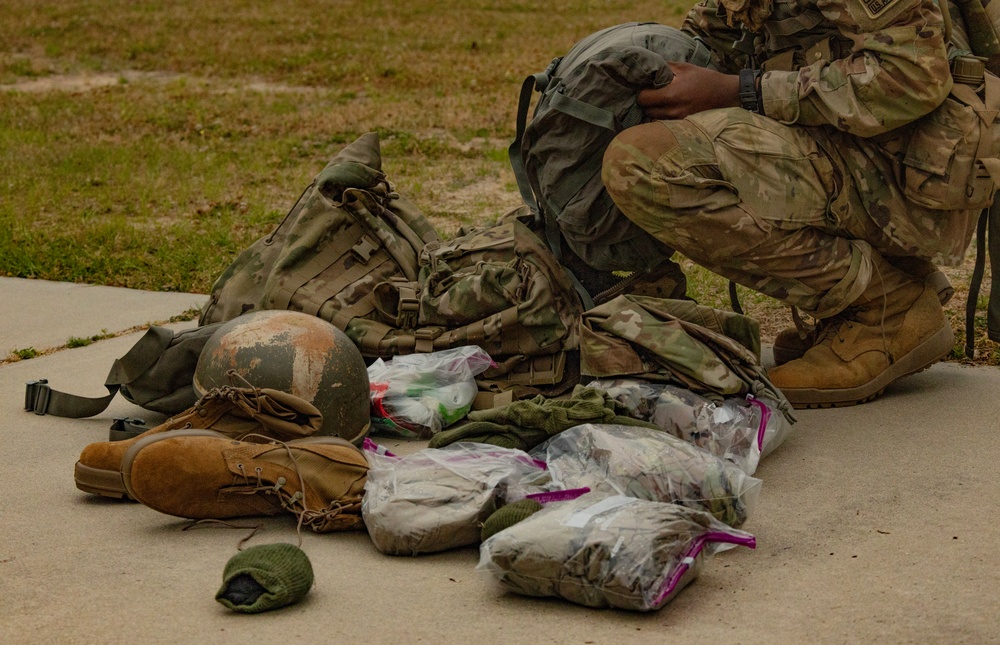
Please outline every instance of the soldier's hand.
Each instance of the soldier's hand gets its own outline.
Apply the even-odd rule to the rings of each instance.
[[[646,116],[651,119],[681,119],[695,113],[711,109],[726,107],[740,107],[741,103],[739,95],[739,76],[726,74],[687,63],[679,62],[668,63],[673,71],[673,80],[667,85],[660,88],[643,90],[639,93],[637,103],[643,109]]]

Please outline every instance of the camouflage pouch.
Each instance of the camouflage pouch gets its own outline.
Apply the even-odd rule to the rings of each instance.
[[[751,395],[773,400],[790,422],[794,421],[787,398],[769,381],[759,359],[759,325],[748,317],[707,307],[688,301],[624,295],[585,312],[580,320],[581,374],[598,378],[631,377],[676,385],[718,402],[728,397]]]
[[[217,280],[201,316],[200,324],[226,321],[251,310],[296,310],[320,317],[343,329],[352,318],[371,315],[375,310],[371,294],[375,284],[399,276],[416,279],[419,254],[426,243],[441,239],[417,207],[396,193],[382,171],[378,136],[370,132],[342,150],[307,188],[277,229],[242,252]]]
[[[570,279],[541,240],[516,218],[506,218],[494,225],[477,229],[448,241],[428,244],[421,253],[419,274],[415,280],[398,277],[376,285],[373,296],[378,316],[371,318],[355,318],[344,329],[366,357],[388,357],[399,354],[432,352],[465,345],[475,345],[486,351],[497,364],[476,378],[481,390],[514,390],[518,398],[539,393],[556,394],[571,388],[578,379],[573,360],[567,360],[567,355],[578,347],[578,318],[582,309]]]

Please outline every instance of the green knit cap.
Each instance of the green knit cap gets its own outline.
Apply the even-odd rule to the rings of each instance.
[[[541,509],[542,505],[534,499],[525,498],[502,507],[489,516],[483,524],[481,531],[481,540],[484,541],[493,535],[525,519]]]
[[[275,543],[247,548],[231,558],[225,566],[222,586],[216,595],[216,600],[231,610],[243,613],[259,613],[295,603],[302,599],[313,585],[314,577],[310,561],[304,552],[295,545],[284,543]]]

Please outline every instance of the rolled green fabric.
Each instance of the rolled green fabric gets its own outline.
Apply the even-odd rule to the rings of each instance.
[[[523,520],[542,509],[541,503],[532,499],[525,498],[499,508],[484,521],[481,531],[481,540],[484,541],[493,535]]]
[[[296,603],[302,599],[313,585],[314,577],[310,561],[304,552],[293,544],[276,543],[251,547],[235,555],[227,562],[223,574],[223,583],[216,595],[216,600],[231,610],[242,613],[259,613]]]
[[[569,399],[547,399],[540,395],[528,400],[517,401],[501,407],[470,412],[467,422],[434,435],[429,442],[429,447],[437,448],[460,441],[477,442],[528,451],[559,432],[584,423],[601,423],[639,426],[658,429],[654,424],[619,414],[619,404],[601,391],[583,386],[576,386]]]

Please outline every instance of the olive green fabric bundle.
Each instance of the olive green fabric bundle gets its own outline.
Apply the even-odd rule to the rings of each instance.
[[[464,423],[434,435],[428,446],[436,448],[460,441],[483,443],[527,451],[562,431],[584,423],[631,425],[657,429],[654,424],[628,417],[614,400],[597,389],[577,385],[569,399],[548,399],[540,395],[528,400],[517,401],[501,407],[471,412]]]
[[[231,610],[242,613],[259,613],[296,603],[302,599],[313,585],[314,577],[310,561],[304,552],[293,544],[275,543],[251,547],[232,557],[227,563],[223,573],[223,583],[216,595],[216,600]]]

